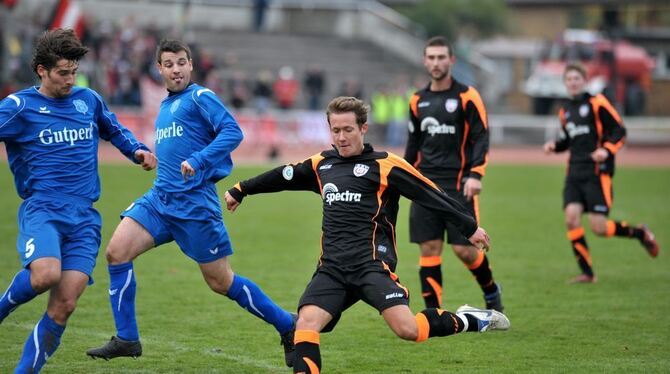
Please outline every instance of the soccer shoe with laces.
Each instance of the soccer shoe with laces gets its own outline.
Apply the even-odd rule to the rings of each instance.
[[[290,313],[293,319],[293,328],[284,334],[280,334],[280,344],[284,347],[285,361],[287,367],[293,367],[295,355],[294,339],[296,326],[298,315],[294,313]]]
[[[501,300],[502,288],[499,284],[495,283],[497,288],[495,292],[489,294],[485,294],[484,296],[486,307],[486,309],[492,309],[502,313],[504,311],[504,307]]]
[[[102,358],[106,360],[112,359],[118,357],[131,357],[136,358],[142,355],[142,347],[140,341],[126,341],[114,336],[112,336],[109,342],[102,346],[97,348],[93,348],[86,351],[86,354],[92,358]]]
[[[657,257],[660,250],[660,248],[656,240],[654,235],[650,229],[645,225],[639,225],[638,228],[644,231],[644,236],[641,243],[647,251],[652,258]]]
[[[494,310],[474,308],[466,304],[457,309],[457,313],[469,314],[478,320],[478,332],[484,332],[494,330],[508,330],[510,327],[510,321],[504,314]]]

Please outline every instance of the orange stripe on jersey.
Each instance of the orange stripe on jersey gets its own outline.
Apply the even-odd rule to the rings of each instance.
[[[463,111],[465,111],[468,102],[472,102],[474,105],[481,119],[485,129],[489,128],[488,127],[488,122],[486,110],[480,95],[473,87],[469,87],[467,91],[460,94],[462,102]]]
[[[584,236],[585,231],[583,227],[578,227],[567,232],[567,236],[570,241],[578,240],[580,238]]]
[[[312,168],[317,179],[318,185],[319,185],[319,189],[322,193],[322,183],[319,176],[317,169],[317,166],[320,161],[324,159],[324,158],[325,157],[320,154],[316,154],[318,155],[314,155],[309,158],[311,160],[312,164]]]
[[[460,191],[461,187],[461,181],[465,165],[466,160],[465,159],[465,150],[466,140],[468,136],[469,132],[469,124],[467,119],[464,124],[464,130],[463,139],[461,143],[460,155],[461,161],[461,166],[457,177],[456,186],[457,191]]]
[[[415,341],[418,343],[427,340],[429,337],[430,329],[430,325],[426,315],[420,312],[415,315],[415,319],[417,326],[418,333]]]
[[[317,166],[320,161],[324,159],[324,157],[320,154],[316,154],[318,155],[314,155],[309,158],[310,159],[312,164],[312,168],[316,177],[319,186],[319,190],[322,194],[322,183],[319,176],[317,169]],[[320,243],[319,266],[323,265],[321,260],[323,255],[323,237],[324,235],[322,231]]]
[[[243,192],[239,181],[238,183],[237,183],[232,187],[240,191],[241,192]]]
[[[611,207],[612,203],[612,183],[611,176],[606,174],[601,174],[600,177],[601,182],[601,186],[606,203],[609,209]]]
[[[310,330],[296,330],[295,332],[294,343],[297,344],[302,342],[306,342],[319,345],[320,343],[320,335],[318,331]]]
[[[383,181],[385,189],[387,183],[388,175],[393,167],[397,167],[411,174],[429,185],[435,189],[440,190],[434,182],[427,178],[413,167],[406,161],[395,154],[389,153],[387,158],[376,160],[380,167],[380,185]]]
[[[607,142],[604,144],[604,148],[608,149],[611,154],[615,154],[620,150],[624,143],[624,141],[623,139],[618,142],[614,144],[609,142]]]
[[[414,93],[410,99],[409,104],[410,108],[412,112],[415,117],[418,117],[418,102],[420,98],[420,96],[416,93]]]
[[[487,153],[484,158],[484,163],[478,166],[471,168],[471,172],[475,172],[483,176],[485,175],[486,169],[488,162],[488,157],[489,157],[488,153]]]
[[[473,198],[473,202],[475,217],[474,217],[478,225],[480,221],[479,204],[479,195],[474,195]]]
[[[588,250],[585,246],[580,243],[575,243],[574,246],[575,248],[585,260],[589,266],[592,266],[592,263],[590,255]]]
[[[484,251],[480,250],[478,250],[477,258],[475,260],[472,264],[466,265],[469,268],[467,269],[473,270],[477,268],[481,265],[485,258],[485,254]]]
[[[597,108],[604,107],[616,121],[621,127],[622,124],[622,120],[620,116],[616,110],[606,98],[603,94],[599,94],[592,98],[592,103],[594,103]]]
[[[308,368],[309,368],[310,374],[318,374],[321,372],[320,371],[317,364],[309,358],[307,357],[302,357],[303,361],[307,364]]]
[[[607,237],[611,237],[615,235],[616,229],[616,225],[614,221],[610,220],[609,219],[606,223],[606,235]]]
[[[565,114],[565,110],[562,106],[559,110],[559,120],[562,125],[565,126],[566,122]]]
[[[419,263],[420,266],[425,267],[430,267],[437,266],[441,265],[442,261],[441,260],[441,256],[420,256]]]

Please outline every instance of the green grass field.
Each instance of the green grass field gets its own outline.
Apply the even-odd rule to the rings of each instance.
[[[328,373],[593,372],[667,372],[670,365],[670,228],[670,197],[670,170],[620,168],[614,182],[616,196],[612,218],[650,224],[665,249],[657,259],[652,260],[635,240],[603,239],[587,234],[599,283],[592,285],[566,285],[566,280],[578,272],[566,238],[561,209],[562,167],[492,166],[485,180],[482,201],[482,223],[493,239],[490,257],[496,278],[503,286],[506,311],[512,323],[511,331],[436,338],[421,344],[402,341],[395,337],[375,310],[361,302],[346,312],[336,330],[321,337],[323,371]],[[59,350],[44,368],[43,373],[287,373],[277,332],[227,299],[209,291],[196,266],[173,243],[150,251],[135,261],[138,285],[138,319],[145,353],[140,359],[90,360],[83,351],[103,343],[115,332],[107,295],[108,279],[103,249],[118,221],[118,213],[149,188],[153,174],[125,166],[102,166],[103,196],[97,207],[103,215],[103,245],[95,273],[96,283],[84,293],[65,333]],[[293,310],[314,269],[319,252],[320,198],[305,191],[249,197],[235,214],[224,214],[236,251],[231,260],[235,271],[256,281],[281,306]],[[15,248],[17,199],[6,164],[0,167],[0,290],[4,290],[20,266]],[[45,309],[45,294],[16,310],[0,326],[0,374],[12,371],[28,334]],[[469,272],[450,252],[444,252],[445,307],[452,310],[464,303],[483,305],[481,293]],[[417,274],[418,249],[407,240],[407,200],[403,203],[398,223],[399,273],[401,282],[413,292],[412,308],[416,313],[423,308]],[[241,167],[219,186],[221,190],[264,169]]]

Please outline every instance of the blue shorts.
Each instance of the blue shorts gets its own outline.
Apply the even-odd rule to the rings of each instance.
[[[210,185],[186,192],[169,193],[153,188],[143,196],[137,200],[122,213],[120,217],[130,217],[145,228],[153,238],[155,247],[173,240],[177,243],[183,253],[199,263],[208,263],[233,254],[232,245],[223,221],[220,202],[214,185]]]
[[[50,257],[58,258],[61,262],[61,271],[72,270],[79,271],[89,276],[89,284],[93,283],[92,273],[95,266],[98,253],[101,242],[101,218],[97,210],[93,208],[91,200],[58,194],[51,194],[35,193],[21,204],[18,215],[19,230],[16,247],[22,262],[22,266],[27,268],[30,263],[39,258]]]

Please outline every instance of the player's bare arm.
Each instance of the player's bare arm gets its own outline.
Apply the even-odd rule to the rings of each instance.
[[[592,159],[596,162],[602,162],[606,160],[609,156],[609,152],[604,148],[600,147],[602,148],[598,148],[593,152],[591,154],[591,159]]]

